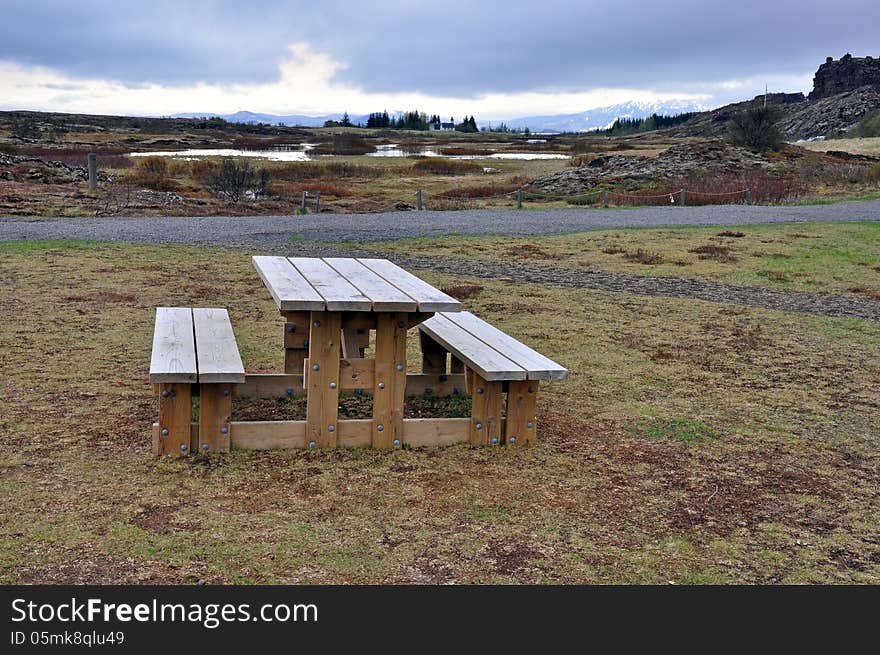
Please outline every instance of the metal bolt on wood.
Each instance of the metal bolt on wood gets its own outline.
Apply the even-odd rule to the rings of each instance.
[[[288,324],[286,327],[286,331],[289,333],[294,333],[295,331],[296,325],[294,324]]]
[[[498,440],[497,437],[493,437],[491,440],[491,444],[493,445],[497,445],[498,444]]]
[[[164,436],[168,436],[169,432],[170,431],[166,428],[163,428],[161,431],[161,435]]]
[[[401,444],[400,440],[399,439],[395,439],[393,442],[393,446],[396,448],[400,448]]]
[[[510,437],[509,442],[512,446],[513,445],[516,443],[516,437],[512,437],[514,436]]]
[[[227,434],[228,432],[228,427],[225,427],[225,426],[221,428],[220,432],[223,434]]]
[[[292,396],[293,394],[293,388],[286,388],[286,395],[288,396]]]
[[[223,391],[223,396],[229,396],[230,392],[231,391],[227,388],[224,388]]]
[[[482,429],[482,423],[478,423],[480,422],[476,423],[475,428],[478,430]]]
[[[320,366],[318,364],[314,364],[312,367],[313,372],[314,371],[316,371],[320,370]]]
[[[378,425],[377,426],[377,431],[381,432],[384,431],[384,425],[380,424]]]
[[[531,429],[532,427],[533,429],[534,425],[532,421],[528,421],[527,424],[527,428]]]
[[[385,384],[384,382],[380,382],[378,385],[379,390],[380,389],[384,389],[385,388]]]
[[[318,328],[321,325],[319,320],[318,322],[317,319],[314,323],[314,327]]]
[[[329,385],[331,389],[336,389],[337,385],[336,382],[331,382]]]
[[[202,447],[203,451],[207,452],[209,449],[209,444],[204,444]]]
[[[162,397],[167,398],[170,396],[170,391],[166,389],[162,391]]]
[[[310,449],[314,449],[316,447],[316,443],[314,441],[310,441],[308,445]]]
[[[484,389],[482,387],[478,387],[476,391],[477,391],[478,394],[482,394],[484,393]]]
[[[335,426],[331,424],[331,425],[328,426],[328,432],[332,432],[331,433],[335,431]]]
[[[182,452],[186,452],[188,449],[188,448],[185,444],[181,444],[180,449]]]
[[[397,364],[396,366],[396,370],[399,371],[403,371],[404,369],[404,365],[402,364]]]

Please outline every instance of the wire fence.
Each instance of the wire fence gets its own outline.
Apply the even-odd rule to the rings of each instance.
[[[363,199],[381,203],[374,211],[439,210],[449,209],[448,204],[458,205],[475,204],[480,202],[504,200],[517,208],[555,202],[565,202],[575,206],[617,207],[634,206],[751,204],[752,200],[752,188],[714,192],[683,188],[659,193],[632,193],[595,189],[569,194],[553,194],[523,186],[513,190],[494,194],[463,195],[459,196],[442,193],[428,193],[420,189],[408,197],[387,199],[383,198]],[[307,213],[314,205],[314,211],[320,211],[320,193],[313,195],[303,192],[300,213]]]

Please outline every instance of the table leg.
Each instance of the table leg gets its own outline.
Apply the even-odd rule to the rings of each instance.
[[[337,312],[310,312],[309,369],[307,392],[307,422],[306,430],[307,444],[319,447],[336,447],[338,428],[337,424],[340,374],[341,336],[341,314]]]
[[[372,445],[376,448],[386,448],[399,447],[403,442],[403,414],[406,386],[406,335],[408,323],[406,313],[378,314],[376,334],[374,394]]]

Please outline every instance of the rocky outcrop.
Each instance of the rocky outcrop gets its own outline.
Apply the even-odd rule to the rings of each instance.
[[[855,90],[862,87],[872,87],[880,91],[880,59],[869,56],[860,58],[854,57],[848,53],[839,60],[828,57],[825,63],[820,66],[815,74],[813,82],[813,92],[809,95],[810,100],[816,100]]]
[[[868,86],[813,101],[798,107],[797,111],[784,113],[779,125],[785,133],[787,139],[792,141],[820,136],[833,137],[844,133],[867,115],[880,110],[880,90]]]
[[[601,182],[625,178],[633,179],[672,178],[682,177],[697,171],[711,173],[719,172],[729,173],[768,168],[771,164],[764,158],[746,149],[733,146],[720,141],[685,143],[673,146],[655,157],[620,155],[606,155],[593,159],[586,166],[573,167],[539,179],[532,183],[531,187],[551,194],[568,195],[579,193],[594,187]]]
[[[8,155],[0,153],[0,168],[7,169],[2,171],[2,179],[9,181],[14,180],[46,183],[47,184],[61,184],[72,183],[88,179],[88,172],[86,168],[80,167],[73,167],[58,161],[47,161],[39,158],[14,155]]]

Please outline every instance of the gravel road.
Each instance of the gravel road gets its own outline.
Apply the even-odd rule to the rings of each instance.
[[[453,212],[398,212],[385,214],[304,216],[156,218],[0,218],[0,240],[80,239],[106,241],[227,246],[276,254],[318,256],[385,256],[412,270],[427,269],[459,275],[662,297],[686,298],[784,311],[880,321],[880,301],[849,295],[791,292],[758,287],[741,287],[697,279],[657,277],[562,268],[535,264],[475,261],[335,248],[333,242],[345,241],[363,242],[455,234],[543,235],[618,227],[664,227],[682,225],[730,225],[816,221],[880,221],[880,200],[798,207],[730,206],[672,208],[668,207],[601,211],[595,210],[503,211],[473,210]]]
[[[240,217],[58,218],[0,218],[0,240],[80,239],[131,242],[266,246],[295,238],[328,242],[352,241],[363,242],[459,234],[473,235],[490,234],[517,236],[543,235],[622,227],[663,227],[681,225],[736,225],[740,224],[817,221],[880,221],[880,200],[810,206],[758,206],[732,205],[693,207],[653,207],[613,210],[567,209],[553,210],[485,210],[401,212],[378,214],[340,214]]]

